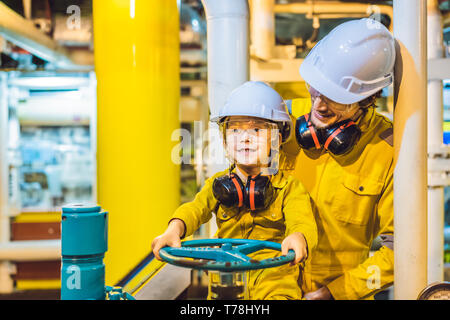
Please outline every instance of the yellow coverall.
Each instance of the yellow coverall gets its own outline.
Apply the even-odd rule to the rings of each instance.
[[[326,285],[335,299],[372,299],[375,293],[391,285],[394,277],[393,228],[393,126],[390,120],[379,114],[372,107],[358,119],[357,123],[362,132],[361,138],[352,150],[346,155],[335,156],[323,150],[300,150],[293,137],[284,146],[280,161],[280,167],[288,174],[292,174],[299,179],[309,192],[318,230],[318,245],[306,262],[303,274],[302,289],[304,293],[314,291]],[[291,115],[296,118],[311,111],[311,102],[309,98],[291,100]],[[383,240],[381,248],[369,257],[369,252],[373,241],[379,234]]]
[[[215,212],[218,229],[216,234],[217,238],[233,238],[252,239],[270,241],[281,243],[285,237],[295,232],[301,232],[305,237],[308,248],[308,256],[310,255],[317,243],[317,229],[313,215],[309,196],[300,182],[292,176],[285,176],[281,171],[270,178],[275,191],[275,198],[267,209],[253,212],[244,208],[227,208],[219,205],[212,192],[212,184],[215,178],[227,174],[228,170],[218,173],[206,180],[205,184],[193,201],[181,205],[175,212],[172,219],[176,218],[180,219],[185,223],[186,229],[185,236],[189,236],[212,217],[212,212]],[[302,293],[298,283],[300,271],[298,266],[291,266],[287,264],[279,267],[249,271],[247,289],[248,299],[254,300],[273,299],[302,299]],[[257,260],[278,256],[282,253],[271,250],[263,250],[248,255]]]

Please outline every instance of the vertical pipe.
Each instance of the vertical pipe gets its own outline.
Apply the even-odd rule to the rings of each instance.
[[[179,128],[180,63],[179,59],[179,14],[176,0],[93,0],[93,11],[95,58],[95,69],[97,77],[97,150],[98,202],[109,210],[109,249],[105,259],[107,284],[114,284],[151,251],[151,240],[166,229],[167,222],[180,202],[180,169],[171,158],[172,150],[179,141],[172,141],[172,133]]]
[[[7,74],[3,72],[0,72],[0,244],[4,244],[10,242],[10,233],[9,210],[8,201],[9,203],[8,176],[9,169],[8,162],[8,109],[7,86]],[[13,291],[14,285],[11,276],[12,267],[9,261],[0,261],[0,293],[9,293]]]
[[[264,60],[269,60],[273,57],[275,44],[275,18],[274,14],[275,0],[253,0],[249,2],[251,17],[250,16],[251,25],[250,29],[251,33],[251,46],[253,55]]]
[[[394,270],[394,293],[395,299],[416,299],[419,293],[427,285],[427,108],[427,94],[426,15],[426,0],[395,0],[393,5],[394,9],[394,35],[397,40],[400,49],[396,69],[396,77],[401,76],[401,82],[398,89],[394,112],[394,226],[395,233],[394,246],[395,261]]]
[[[443,266],[444,258],[444,238],[443,234],[444,226],[444,190],[442,186],[428,186],[428,283],[444,280],[444,270]],[[438,79],[430,79],[428,82],[428,151],[429,157],[438,152],[443,145],[443,87],[442,80]],[[427,5],[427,51],[428,59],[443,58],[443,23],[437,0],[428,0]],[[428,175],[440,175],[437,171]]]
[[[248,24],[249,16],[247,0],[201,0],[206,13],[207,25],[207,53],[208,75],[208,99],[211,116],[216,115],[225,103],[227,96],[232,90],[248,80],[249,76],[248,57],[249,46],[248,41]],[[223,150],[218,128],[216,124],[210,123],[208,134],[209,143],[208,148],[207,175],[210,176],[217,172],[226,168],[225,154]]]

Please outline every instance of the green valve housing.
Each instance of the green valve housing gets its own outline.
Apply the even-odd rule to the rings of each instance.
[[[61,276],[61,300],[104,300],[106,296],[105,285],[105,266],[103,262],[105,252],[107,251],[108,227],[108,212],[104,211],[97,205],[73,204],[62,207],[61,234],[61,247],[62,253]]]

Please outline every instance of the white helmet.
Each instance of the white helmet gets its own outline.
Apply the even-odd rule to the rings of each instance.
[[[248,116],[257,117],[277,122],[282,122],[291,121],[288,112],[287,107],[283,99],[275,90],[265,83],[260,81],[248,81],[233,90],[229,95],[224,106],[220,109],[219,114],[211,117],[210,121],[215,122],[219,122],[224,118],[228,116]]]
[[[365,99],[393,82],[393,70],[395,59],[395,49],[394,38],[386,27],[376,20],[366,18],[343,23],[334,29],[326,36],[316,44],[300,66],[300,74],[309,85],[331,100],[344,104],[352,104]]]
[[[283,141],[287,140],[291,130],[292,122],[288,112],[287,106],[282,98],[275,90],[265,83],[260,81],[248,81],[233,90],[229,95],[224,106],[220,109],[219,114],[211,117],[210,121],[219,123],[225,118],[229,116],[247,116],[256,117],[279,123],[282,125],[282,129]]]

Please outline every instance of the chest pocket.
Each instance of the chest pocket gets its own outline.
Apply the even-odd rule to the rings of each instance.
[[[238,212],[238,209],[232,208],[224,208],[221,206],[219,206],[216,213],[216,217],[218,222],[221,223],[225,222],[236,216]]]
[[[347,174],[342,182],[338,187],[336,191],[336,196],[333,202],[333,212],[336,219],[342,222],[360,225],[367,225],[372,220],[373,214],[371,213],[375,212],[378,200],[382,191],[383,183],[374,179],[351,174]]]

